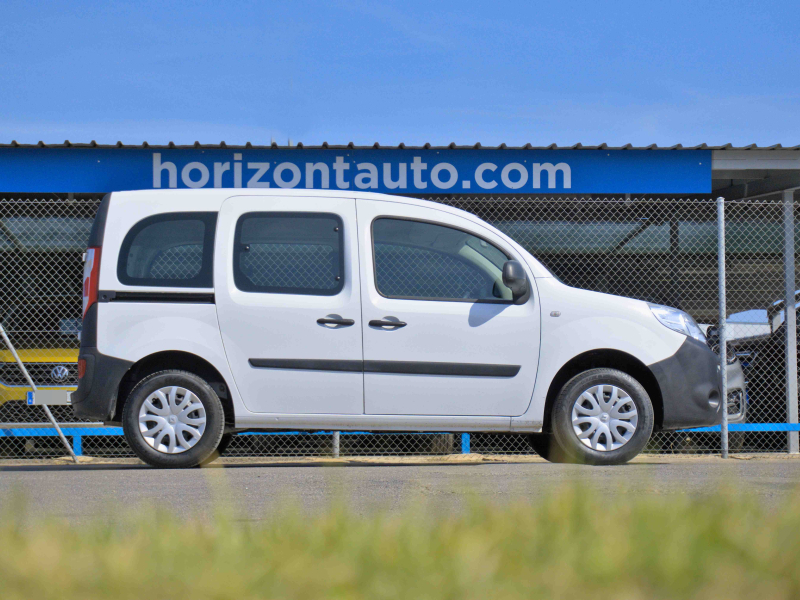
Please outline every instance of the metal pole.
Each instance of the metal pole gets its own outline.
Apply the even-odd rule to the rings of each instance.
[[[798,424],[798,381],[797,348],[796,315],[795,307],[796,303],[795,258],[795,234],[793,196],[794,189],[783,191],[784,240],[785,242],[784,255],[785,287],[785,318],[786,338],[785,342],[787,423],[792,424]],[[790,431],[788,435],[788,450],[790,454],[796,454],[800,451],[797,431]]]
[[[679,224],[679,218],[677,213],[670,221],[670,305],[678,309],[682,309],[682,304],[679,279],[680,275],[680,266],[679,257],[680,251]]]
[[[332,438],[332,452],[333,458],[340,458],[340,431],[334,431]]]
[[[718,285],[719,305],[719,358],[720,362],[722,415],[721,428],[721,454],[723,459],[728,458],[728,423],[727,400],[728,385],[727,378],[727,337],[726,308],[726,284],[725,261],[726,256],[725,243],[725,213],[724,198],[720,197],[717,200],[718,250],[718,271],[719,281]]]
[[[17,364],[22,372],[33,392],[36,393],[36,387],[25,366],[19,357],[13,345],[9,339],[4,328],[0,322],[0,333],[6,345],[12,354]],[[79,462],[71,446],[67,440],[57,422],[53,416],[47,405],[42,405],[46,415],[56,430],[64,446],[76,464]]]

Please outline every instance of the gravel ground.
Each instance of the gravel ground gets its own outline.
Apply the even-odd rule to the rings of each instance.
[[[421,503],[436,511],[457,511],[474,497],[496,502],[531,501],[566,484],[582,482],[599,495],[622,497],[679,494],[701,495],[722,488],[751,494],[774,505],[796,492],[800,483],[800,460],[785,455],[742,456],[724,461],[717,457],[680,457],[644,456],[622,467],[593,467],[551,464],[537,458],[504,458],[470,455],[441,458],[306,460],[222,459],[209,468],[177,471],[151,469],[134,460],[101,461],[88,459],[78,466],[62,460],[44,461],[0,461],[0,506],[7,506],[12,496],[26,497],[29,518],[46,515],[79,522],[97,516],[102,518],[143,505],[160,507],[187,517],[208,517],[222,505],[232,510],[243,519],[261,520],[288,506],[316,512],[335,503],[343,503],[359,514],[379,510],[398,511]]]

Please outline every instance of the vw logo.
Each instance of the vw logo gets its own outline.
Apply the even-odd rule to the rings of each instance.
[[[68,369],[64,365],[60,365],[53,368],[50,374],[50,377],[53,382],[59,383],[65,381],[69,377],[70,373]]]

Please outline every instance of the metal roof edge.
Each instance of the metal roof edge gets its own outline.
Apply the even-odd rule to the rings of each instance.
[[[289,150],[337,150],[364,149],[395,150],[399,149],[416,150],[491,149],[526,150],[578,150],[582,151],[599,150],[670,150],[674,151],[687,150],[737,151],[748,150],[770,151],[774,150],[793,151],[800,151],[800,145],[786,146],[779,144],[764,146],[753,144],[738,147],[731,144],[717,145],[702,144],[693,146],[685,146],[681,144],[662,146],[655,144],[644,146],[634,146],[630,144],[611,146],[605,143],[594,145],[584,145],[580,143],[564,146],[555,144],[535,146],[529,143],[519,146],[510,146],[504,143],[494,146],[485,146],[480,143],[459,145],[454,142],[443,145],[434,145],[427,143],[420,145],[407,145],[403,143],[393,146],[382,145],[377,142],[370,145],[356,145],[352,142],[344,144],[334,144],[327,142],[317,145],[306,145],[301,142],[291,145],[281,146],[274,142],[261,145],[248,142],[241,144],[230,144],[223,141],[218,143],[204,144],[197,141],[187,144],[177,144],[171,141],[165,144],[153,144],[145,141],[140,144],[126,144],[120,141],[112,144],[100,144],[93,140],[89,142],[71,142],[67,139],[62,143],[49,144],[44,142],[25,144],[13,140],[9,143],[0,143],[0,148],[26,148],[83,149],[87,148],[114,149],[227,149],[231,150],[242,149],[255,149],[264,150],[268,149]]]

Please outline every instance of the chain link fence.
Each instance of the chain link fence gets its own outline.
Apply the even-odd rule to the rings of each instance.
[[[442,196],[429,198],[476,214],[516,240],[567,285],[678,307],[690,313],[707,333],[711,347],[718,351],[718,285],[716,204],[711,198],[612,198]],[[36,383],[43,388],[75,386],[81,310],[82,255],[101,195],[67,197],[39,196],[0,198],[0,318]],[[750,200],[727,203],[728,408],[731,452],[786,452],[786,431],[757,431],[749,424],[786,423],[785,327],[782,300],[784,296],[784,231],[782,202]],[[491,454],[532,454],[524,434],[381,433],[288,432],[233,435],[224,454],[234,456],[332,456],[436,455],[467,452]],[[0,348],[0,458],[42,458],[65,454],[40,407],[25,405],[26,387],[9,353]],[[69,407],[51,407],[79,454],[110,457],[133,456],[119,429],[75,420]],[[653,453],[719,453],[721,440],[718,431],[655,432],[646,451]]]
[[[785,299],[785,256],[784,204],[780,201],[743,201],[726,203],[727,335],[727,356],[736,356],[743,367],[747,380],[746,415],[745,422],[752,424],[783,424],[787,422],[787,412]],[[732,452],[785,452],[788,448],[786,431],[738,431],[735,426],[730,433],[729,445]],[[711,341],[718,341],[718,332],[712,331]],[[794,223],[797,223],[797,207],[793,207]],[[795,230],[794,247],[798,247],[798,236]],[[796,331],[791,334],[796,345],[797,337]]]

